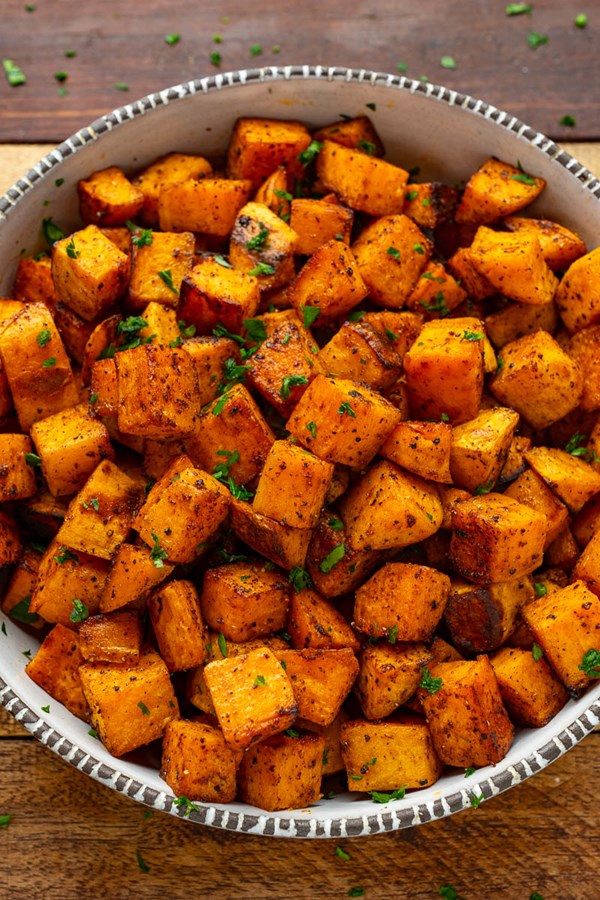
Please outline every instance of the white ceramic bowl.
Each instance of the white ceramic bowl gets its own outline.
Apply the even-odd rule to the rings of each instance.
[[[578,231],[591,249],[598,244],[600,232],[600,182],[558,146],[509,115],[479,101],[439,86],[390,75],[344,69],[302,66],[264,69],[222,74],[173,87],[117,109],[71,137],[44,158],[0,200],[0,296],[8,295],[20,254],[35,252],[41,247],[40,222],[48,213],[66,230],[78,224],[75,182],[96,169],[117,164],[130,173],[170,150],[213,156],[224,152],[234,120],[241,115],[296,118],[317,127],[344,115],[370,114],[384,143],[388,158],[408,168],[419,165],[423,180],[435,178],[454,184],[466,179],[491,154],[545,178],[549,184],[536,204],[537,210]],[[440,818],[468,807],[473,793],[488,799],[517,784],[555,760],[590,732],[600,722],[600,683],[576,700],[571,700],[545,728],[519,731],[507,757],[497,766],[479,769],[466,779],[463,770],[448,771],[433,787],[410,793],[403,799],[383,805],[345,793],[306,809],[269,814],[245,804],[213,805],[198,803],[188,820],[244,833],[297,837],[345,837],[398,829]],[[24,649],[36,650],[36,641],[4,617],[7,635],[0,634],[0,701],[38,740],[90,777],[138,801],[175,815],[184,816],[155,767],[111,757],[84,724],[51,699],[24,674]],[[41,711],[49,702],[50,713]]]

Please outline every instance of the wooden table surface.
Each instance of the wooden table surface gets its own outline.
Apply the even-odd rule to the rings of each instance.
[[[600,118],[598,110],[600,9],[597,0],[539,0],[530,15],[507,17],[503,0],[472,2],[453,0],[374,0],[367,2],[265,0],[259,4],[146,0],[128,5],[111,0],[40,0],[32,4],[2,0],[1,59],[11,58],[25,71],[27,83],[15,89],[0,81],[0,193],[16,180],[55,143],[117,104],[179,81],[214,73],[210,52],[221,52],[221,71],[256,64],[324,63],[396,71],[397,62],[405,62],[410,76],[428,75],[429,79],[481,97],[513,113],[558,140],[594,172],[600,175]],[[351,858],[344,862],[335,855],[336,841],[293,842],[242,836],[194,826],[157,812],[147,819],[144,808],[88,779],[43,748],[0,709],[0,813],[13,815],[8,828],[0,830],[0,898],[180,898],[214,896],[221,898],[342,898],[362,886],[365,898],[435,898],[441,885],[453,885],[460,897],[527,900],[535,891],[547,900],[596,899],[600,867],[600,733],[596,733],[536,777],[478,808],[425,826],[396,833],[340,842]],[[532,31],[549,39],[534,51],[526,40]],[[589,13],[586,29],[574,25],[577,13]],[[457,68],[444,69],[439,59],[452,56]],[[167,45],[165,34],[181,33],[181,41]],[[564,114],[575,117],[574,127],[559,125]],[[259,43],[263,51],[253,58],[249,47]],[[149,869],[144,873],[138,863],[138,850]],[[53,75],[64,71],[68,79],[59,83]],[[566,144],[567,139],[590,143]]]

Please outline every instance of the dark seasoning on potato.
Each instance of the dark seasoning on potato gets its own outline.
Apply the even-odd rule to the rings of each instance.
[[[541,727],[600,674],[600,255],[560,224],[522,213],[543,192],[544,180],[492,156],[460,190],[440,183],[411,183],[408,171],[383,159],[383,146],[370,120],[361,116],[310,133],[302,123],[250,118],[237,120],[223,170],[201,157],[173,152],[130,178],[114,165],[78,183],[82,227],[69,236],[52,233],[51,253],[20,260],[12,297],[0,300],[0,561],[6,572],[2,611],[46,637],[26,669],[30,678],[90,726],[115,757],[162,739],[162,776],[177,796],[204,802],[244,801],[267,810],[305,807],[344,787],[386,803],[436,782],[446,766],[478,768],[504,759],[517,726]]]

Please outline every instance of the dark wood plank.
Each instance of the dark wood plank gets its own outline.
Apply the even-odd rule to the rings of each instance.
[[[15,720],[13,716],[3,708],[0,706],[0,739],[5,738],[11,738],[18,737],[23,739],[27,738],[32,739],[28,731]]]
[[[237,0],[190,3],[186,0],[146,0],[142,3],[124,3],[119,0],[38,0],[32,13],[23,0],[3,0],[0,57],[13,59],[27,74],[27,84],[10,89],[0,74],[0,141],[59,141],[96,117],[126,101],[170,85],[218,71],[210,61],[211,51],[222,53],[221,71],[255,65],[313,64],[342,65],[395,72],[398,61],[406,62],[410,77],[425,75],[432,81],[478,96],[520,117],[539,130],[563,140],[600,138],[597,91],[600,80],[600,56],[597,52],[600,30],[600,18],[595,0],[583,0],[575,5],[558,0],[536,1],[532,15],[507,17],[504,2],[491,3],[460,0],[421,0],[417,2],[374,0],[368,4],[350,4],[345,0],[303,0],[266,0],[258,5]],[[527,35],[532,31],[548,36],[548,43],[533,50],[528,46]],[[590,13],[586,29],[574,27],[576,12]],[[62,71],[68,72],[64,97],[53,74]],[[456,60],[456,70],[442,68],[439,59],[447,54]],[[560,127],[559,120],[567,113],[575,117],[575,128]],[[163,36],[178,31],[183,39],[170,47]],[[263,53],[253,58],[249,47],[260,43]],[[121,81],[130,89],[120,93],[114,86]],[[78,53],[75,58],[64,58],[69,49]],[[215,34],[223,36],[221,45],[212,41]]]

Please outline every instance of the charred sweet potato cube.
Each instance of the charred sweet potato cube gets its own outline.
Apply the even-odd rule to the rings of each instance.
[[[183,342],[184,351],[192,358],[197,374],[199,397],[199,406],[202,407],[209,403],[218,396],[219,388],[223,381],[226,360],[232,359],[237,365],[241,360],[236,342],[228,338],[211,336],[194,337]]]
[[[79,630],[79,637],[81,656],[88,662],[102,662],[138,665],[143,634],[139,615],[136,611],[120,610],[103,615],[91,616],[81,623]]]
[[[450,580],[448,576],[430,567],[409,563],[386,563],[356,591],[353,619],[356,629],[375,638],[386,637],[391,641],[429,641],[444,612],[450,591]]]
[[[512,581],[532,572],[541,564],[547,527],[547,520],[545,515],[509,497],[494,492],[464,500],[452,509],[452,523],[451,558],[457,572],[469,579],[484,584]]]
[[[532,581],[528,576],[507,582],[485,586],[473,584],[454,577],[452,581],[448,602],[445,608],[444,617],[453,645],[462,653],[469,655],[480,653],[488,653],[502,645],[515,628],[518,614],[523,605],[535,598]]]
[[[421,681],[422,669],[431,659],[431,654],[424,643],[390,643],[386,641],[380,641],[364,649],[360,657],[360,669],[355,688],[356,693],[365,717],[370,720],[385,718],[406,701],[415,693]]]
[[[107,312],[123,294],[126,288],[129,275],[129,262],[127,256],[94,225],[89,226],[55,243],[52,252],[52,275],[58,301],[63,302],[86,321],[90,321]]]
[[[43,484],[35,495],[28,499],[23,500],[19,505],[19,520],[28,531],[34,534],[42,541],[48,542],[54,538],[63,522],[68,508],[68,501],[64,498],[54,498]]]
[[[387,335],[368,322],[345,322],[321,350],[319,357],[322,367],[328,374],[361,382],[376,390],[383,390],[396,382],[401,373],[402,362]]]
[[[452,479],[450,471],[451,450],[453,431],[451,426],[443,422],[404,421],[398,423],[380,449],[379,454],[412,473],[436,482],[451,483]]]
[[[455,213],[455,221],[459,224],[471,222],[479,224],[494,222],[503,217],[517,212],[534,201],[545,187],[545,179],[527,175],[517,168],[492,156],[479,170],[472,175],[466,187]]]
[[[260,292],[257,278],[244,272],[222,266],[212,258],[208,257],[201,260],[183,280],[178,315],[184,320],[196,326],[199,334],[212,334],[214,328],[220,324],[230,331],[238,333],[242,330],[243,319],[254,317],[260,301]]]
[[[568,511],[566,507],[538,475],[533,470],[528,469],[509,485],[503,495],[510,497],[544,514],[547,519],[548,527],[544,549],[546,550],[549,546],[558,536],[568,523]]]
[[[205,573],[201,595],[201,606],[204,619],[210,627],[224,635],[226,639],[237,642],[247,641],[277,632],[285,626],[289,601],[290,586],[288,581],[278,572],[269,570],[257,563],[236,562],[210,569]]]
[[[370,549],[381,550],[395,547],[399,549],[421,541],[435,533],[442,523],[443,513],[441,502],[435,486],[383,459],[374,465],[340,500],[339,505],[344,522],[348,541],[351,547],[359,550]]]
[[[583,550],[572,572],[572,579],[581,581],[595,594],[600,598],[600,529],[595,531],[591,538]]]
[[[600,246],[576,260],[571,264],[561,280],[555,295],[555,302],[564,325],[571,334],[575,333],[586,327],[600,323]]]
[[[227,172],[230,178],[251,179],[254,190],[273,172],[280,166],[284,165],[288,170],[299,174],[301,170],[297,157],[310,145],[311,137],[304,125],[299,122],[253,117],[241,117],[235,123],[227,155]]]
[[[290,225],[297,236],[295,250],[296,254],[311,255],[325,243],[340,236],[346,244],[350,243],[353,220],[353,211],[339,204],[307,198],[292,199]]]
[[[290,304],[306,319],[305,309],[318,310],[315,314],[319,325],[326,324],[347,313],[363,300],[368,295],[368,289],[361,275],[353,252],[345,242],[333,239],[322,245],[307,261],[289,288],[288,297]]]
[[[584,688],[598,677],[598,653],[600,649],[600,600],[581,579],[558,591],[549,592],[523,608],[522,615],[533,634],[535,640],[541,647],[547,660],[567,689],[578,690]]]
[[[476,301],[480,301],[495,293],[495,288],[479,271],[474,264],[470,247],[460,247],[448,261],[447,265],[455,279],[466,292],[469,297]]]
[[[318,592],[324,597],[334,598],[357,589],[371,573],[383,557],[382,551],[370,550],[354,550],[348,543],[343,521],[329,511],[323,510],[318,525],[313,532],[306,557],[306,568]],[[342,556],[339,547],[343,547],[344,552]]]
[[[298,528],[280,523],[255,511],[250,504],[234,499],[231,508],[231,526],[236,535],[256,551],[272,562],[288,570],[296,566],[303,568],[311,536],[311,530],[306,528]]]
[[[50,256],[41,256],[41,258],[29,257],[20,259],[17,268],[12,294],[15,299],[13,302],[32,303],[43,303],[51,309],[55,306],[57,299],[52,276],[52,264]],[[16,306],[13,312],[17,311]]]
[[[75,716],[85,721],[88,716],[89,707],[83,691],[79,673],[79,668],[83,662],[79,647],[79,639],[76,632],[58,623],[48,634],[34,657],[28,663],[25,669],[26,674],[55,700],[63,704]]]
[[[252,201],[246,204],[240,209],[230,235],[229,258],[235,269],[248,274],[259,275],[258,283],[261,291],[273,289],[289,283],[295,275],[294,256],[297,240],[297,236],[294,230],[266,205]],[[256,271],[262,267],[262,271]]]
[[[490,659],[498,683],[503,701],[513,721],[528,727],[543,727],[567,703],[568,693],[543,657],[537,659],[529,649],[502,647]]]
[[[312,649],[276,651],[276,657],[280,660],[292,686],[300,717],[318,725],[327,726],[334,721],[351,689],[359,670],[358,662],[352,650],[348,648],[341,649]]]
[[[501,348],[505,345],[522,337],[527,334],[531,334],[541,330],[554,334],[558,321],[558,313],[554,303],[532,306],[531,304],[519,303],[513,301],[507,303],[503,308],[485,317],[485,326],[487,334],[496,348]]]
[[[429,729],[421,717],[405,714],[392,720],[381,722],[369,722],[362,720],[353,720],[343,723],[340,731],[342,755],[349,778],[349,789],[360,791],[401,791],[406,788],[419,789],[435,783],[441,774],[442,766],[434,748]]]
[[[273,443],[266,458],[253,501],[253,506],[256,511],[283,524],[299,528],[312,528],[317,524],[321,508],[324,503],[328,485],[333,475],[334,466],[302,448],[284,439]]]
[[[490,489],[494,486],[503,467],[514,433],[519,421],[519,416],[514,410],[501,407],[481,410],[475,418],[453,427],[451,441],[450,464],[451,481],[458,487],[477,494]]]
[[[430,690],[437,689],[432,693],[420,687],[419,692],[436,753],[443,764],[465,768],[472,766],[478,767],[497,763],[504,758],[512,742],[514,730],[502,701],[499,687],[493,669],[487,656],[479,656],[476,660],[439,663],[431,668],[432,684]]]
[[[91,380],[91,375],[94,364],[99,361],[104,362],[111,362],[114,366],[114,355],[110,346],[112,343],[116,349],[119,325],[123,320],[120,314],[116,314],[104,317],[98,322],[94,321],[88,324],[93,326],[86,344],[81,361],[82,369],[81,375],[83,384],[89,384]]]
[[[100,322],[104,320],[105,313],[103,312],[88,322],[63,302],[58,301],[52,310],[52,314],[68,355],[76,362],[82,364],[86,357],[86,351],[91,337]]]
[[[43,620],[35,613],[30,612],[30,601],[36,585],[39,566],[43,554],[32,547],[25,547],[14,567],[9,578],[0,607],[3,611],[14,619],[38,630],[44,626]]]
[[[383,145],[370,119],[366,116],[358,116],[353,118],[339,121],[323,127],[313,133],[313,139],[318,142],[329,140],[352,149],[365,149],[365,145],[370,145],[371,155],[378,157],[385,155]]]
[[[71,616],[74,612],[74,599],[81,601],[92,616],[99,612],[100,601],[110,566],[106,560],[81,552],[74,552],[55,540],[49,546],[39,564],[37,581],[29,606],[29,612],[39,614],[46,622],[59,623],[69,627],[72,623]]]
[[[235,799],[236,791],[236,768],[234,752],[227,745],[219,729],[199,722],[179,720],[172,720],[167,725],[164,732],[162,750],[161,775],[177,797],[183,796],[193,801],[228,803]]]
[[[498,478],[498,484],[501,485],[511,482],[526,470],[527,466],[524,454],[531,448],[532,442],[530,437],[523,435],[514,435],[504,465]]]
[[[233,748],[244,749],[290,727],[298,711],[290,680],[272,651],[265,647],[240,656],[209,662],[205,668],[205,678],[225,740]]]
[[[207,177],[197,181],[191,180],[163,185],[160,192],[158,203],[159,222],[161,231],[172,232],[199,232],[224,238],[230,234],[239,211],[249,199],[252,191],[252,182],[248,180],[239,180]]]
[[[431,243],[413,221],[404,215],[389,215],[377,219],[365,227],[352,246],[358,269],[368,289],[370,297],[376,304],[398,310],[404,306],[427,262],[431,251]]]
[[[148,610],[161,656],[170,672],[187,670],[201,665],[205,661],[204,628],[198,594],[192,582],[184,580],[174,580],[155,590],[148,599]]]
[[[598,410],[600,406],[600,325],[583,329],[572,336],[565,347],[567,353],[584,376],[582,380],[582,394],[580,402],[580,409],[585,411]]]
[[[409,309],[423,313],[426,319],[437,318],[443,318],[465,301],[468,295],[465,289],[441,263],[430,260],[416,282],[415,286],[406,300],[406,305]]]
[[[209,162],[200,156],[178,153],[170,153],[159,158],[141,171],[132,179],[132,183],[143,195],[143,206],[139,216],[145,225],[154,227],[159,224],[158,205],[160,193],[165,184],[198,179],[211,174],[212,168]]]
[[[3,433],[0,436],[0,501],[10,501],[22,499],[35,495],[37,488],[34,468],[26,462],[26,455],[32,453],[32,444],[30,439],[27,435]]]
[[[329,190],[334,191],[347,206],[374,216],[385,216],[401,213],[404,205],[405,191],[408,175],[407,171],[361,151],[349,148],[330,140],[326,140],[317,158],[317,177]]]
[[[43,421],[32,424],[31,435],[41,460],[42,472],[53,495],[70,495],[77,492],[85,483],[97,465],[104,459],[114,460],[114,453],[106,427],[98,420],[89,416],[89,404],[80,404],[47,417]]]
[[[144,199],[142,192],[130,182],[121,169],[115,165],[95,172],[78,182],[79,207],[81,217],[86,224],[112,226],[123,225],[127,219],[135,219],[143,207]]]
[[[152,557],[156,564],[166,558],[173,563],[185,563],[194,561],[202,550],[204,542],[216,532],[228,513],[230,498],[227,489],[208,473],[194,466],[190,459],[184,455],[176,459],[161,478],[151,489],[133,524],[143,540],[152,548]]]
[[[294,649],[336,649],[349,648],[355,652],[359,652],[360,644],[357,636],[340,611],[322,597],[314,590],[306,588],[299,590],[292,590],[287,620],[287,629],[291,636]]]
[[[571,230],[550,220],[525,217],[508,216],[503,219],[503,226],[511,232],[533,234],[538,238],[543,256],[547,264],[552,271],[565,271],[577,259],[586,254],[586,246],[583,240]]]
[[[525,453],[526,461],[536,473],[561,500],[574,512],[578,512],[590,498],[600,490],[600,473],[582,459],[558,448],[550,447],[533,447]]]
[[[166,579],[172,572],[174,566],[162,560],[162,566],[158,567],[147,547],[130,544],[122,544],[114,556],[111,569],[105,583],[100,602],[100,612],[107,613],[131,605],[138,606],[152,589]]]
[[[26,433],[34,422],[77,403],[79,398],[70,363],[60,336],[47,307],[40,303],[29,303],[3,326],[0,336],[0,354],[21,428]]]
[[[278,735],[248,750],[244,755],[238,773],[240,799],[268,811],[293,808],[304,808],[319,800],[325,747],[325,739],[318,735],[306,735],[295,737]]]
[[[497,291],[510,299],[523,303],[535,305],[543,305],[552,302],[559,282],[544,260],[537,236],[523,232],[514,234],[503,232],[498,232],[481,225],[470,248],[472,261],[479,273],[484,276]]]
[[[179,718],[179,708],[166,665],[154,650],[148,649],[140,654],[139,663],[135,666],[124,666],[119,664],[89,663],[82,665],[79,670],[83,691],[91,711],[90,719],[106,749],[114,756],[119,757],[128,752],[162,737],[168,721]]]
[[[192,269],[194,262],[195,242],[194,235],[188,232],[175,233],[153,232],[150,241],[135,243],[135,233],[133,243],[131,263],[131,274],[127,299],[127,308],[138,313],[152,301],[174,309],[179,304],[179,296],[183,279]]]
[[[368,464],[400,419],[400,413],[387,401],[378,394],[350,380],[318,375],[304,393],[287,422],[287,430],[304,446],[322,459],[358,468]]]
[[[413,220],[419,227],[432,229],[443,223],[452,219],[458,200],[458,190],[440,182],[429,182],[427,183],[412,183],[408,185],[405,194],[405,203],[403,209],[404,214]]]

